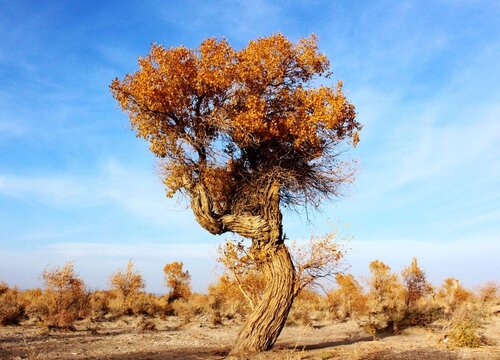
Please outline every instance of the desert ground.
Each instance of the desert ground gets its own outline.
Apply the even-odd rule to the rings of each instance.
[[[51,330],[28,321],[18,326],[0,327],[0,359],[143,359],[230,359],[229,350],[241,324],[236,320],[228,321],[219,326],[210,326],[202,317],[184,326],[177,317],[168,317],[164,319],[137,317],[123,317],[118,319],[95,321],[85,320],[77,323],[74,331]],[[496,315],[484,321],[481,332],[487,340],[487,344],[478,348],[449,348],[445,339],[446,327],[444,323],[437,322],[425,328],[415,327],[404,329],[397,334],[380,335],[376,338],[365,332],[353,321],[339,323],[314,321],[311,326],[297,325],[286,326],[272,351],[259,354],[247,358],[258,359],[455,359],[500,359],[500,316]]]

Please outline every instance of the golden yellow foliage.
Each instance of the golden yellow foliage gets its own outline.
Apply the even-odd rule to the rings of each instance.
[[[334,87],[322,86],[315,88],[308,85],[317,77],[329,78],[329,60],[319,51],[316,36],[293,43],[280,33],[251,41],[246,47],[238,51],[231,47],[226,39],[219,40],[212,38],[204,40],[197,49],[189,49],[182,46],[169,48],[153,43],[150,53],[139,60],[139,71],[125,76],[123,80],[114,79],[110,87],[113,95],[118,101],[122,109],[128,113],[133,127],[139,136],[149,141],[151,152],[165,160],[165,181],[169,196],[183,188],[189,192],[187,184],[193,180],[202,181],[215,201],[216,210],[220,211],[225,207],[220,204],[229,202],[242,174],[248,165],[240,162],[258,148],[262,158],[275,159],[267,165],[277,167],[279,158],[284,165],[286,157],[295,156],[309,163],[327,154],[329,146],[351,137],[354,143],[360,140],[357,131],[362,127],[355,120],[354,106],[344,97],[341,81]],[[289,171],[289,178],[299,175]]]
[[[398,329],[399,323],[404,318],[405,312],[405,295],[403,287],[399,281],[397,274],[391,273],[391,267],[378,260],[370,262],[369,268],[372,276],[368,279],[369,291],[367,297],[367,303],[369,319],[368,320],[367,329],[375,332],[391,328],[395,331]]]
[[[346,318],[358,318],[366,313],[367,309],[367,299],[363,292],[363,288],[361,286],[356,280],[352,274],[337,274],[335,278],[338,288],[327,293],[328,302],[330,306],[330,310],[334,312],[335,316],[342,320]]]
[[[133,268],[133,261],[129,260],[126,270],[123,273],[120,269],[110,276],[110,282],[112,289],[118,290],[125,298],[132,294],[142,291],[145,287],[145,283],[142,276],[139,272],[135,272]]]
[[[169,294],[169,302],[180,299],[188,299],[191,294],[190,283],[191,278],[189,272],[183,270],[183,262],[171,262],[173,263],[166,264],[163,269],[165,277],[165,281],[167,286],[171,290]]]
[[[460,283],[457,279],[453,278],[448,278],[444,280],[444,281],[440,289],[437,294],[437,300],[445,305],[445,312],[452,312],[457,309],[465,302],[470,299],[472,295],[471,292],[462,287]]]
[[[63,266],[45,270],[42,275],[45,286],[45,290],[38,299],[39,302],[37,306],[41,309],[42,319],[45,324],[52,327],[63,328],[72,328],[75,321],[85,317],[88,312],[88,301],[87,294],[83,280],[77,276],[74,270],[74,263],[68,262]]]
[[[403,284],[405,288],[405,300],[406,306],[410,306],[416,303],[417,301],[428,293],[432,291],[431,285],[427,282],[425,272],[419,267],[418,263],[417,258],[413,258],[411,264],[402,271]]]

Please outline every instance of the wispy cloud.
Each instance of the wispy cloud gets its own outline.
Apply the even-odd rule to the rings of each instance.
[[[176,199],[166,199],[164,187],[159,178],[155,176],[152,169],[148,171],[133,167],[128,167],[115,160],[108,160],[102,164],[97,173],[81,176],[70,173],[43,175],[34,174],[25,176],[0,174],[0,196],[15,198],[27,202],[36,202],[59,208],[87,208],[112,204],[139,218],[154,222],[158,225],[165,225],[168,219],[169,226],[186,226],[194,221],[191,217],[187,216],[186,205]]]

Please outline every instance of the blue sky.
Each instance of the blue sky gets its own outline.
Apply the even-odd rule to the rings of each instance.
[[[500,280],[500,87],[500,4],[496,1],[291,1],[286,4],[262,1],[182,1],[3,1],[0,7],[0,279],[23,288],[41,285],[39,275],[45,266],[55,266],[71,260],[91,288],[106,288],[109,274],[132,258],[145,277],[150,291],[163,292],[161,267],[168,262],[180,259],[192,273],[194,289],[202,292],[215,275],[215,252],[221,238],[209,235],[197,225],[184,202],[165,198],[154,157],[130,129],[126,115],[120,112],[108,89],[111,79],[136,70],[138,56],[146,55],[152,42],[173,46],[196,47],[205,37],[224,36],[238,49],[254,38],[280,32],[294,40],[314,34],[319,36],[320,48],[331,60],[334,77],[344,81],[344,90],[357,109],[359,121],[364,124],[359,147],[348,155],[358,161],[358,178],[341,199],[323,206],[321,212],[310,214],[311,224],[302,215],[285,215],[285,230],[289,238],[300,240],[337,229],[340,237],[350,237],[348,261],[354,274],[365,275],[369,261],[379,257],[397,272],[416,255],[436,285],[447,276],[455,276],[470,286],[490,280]]]

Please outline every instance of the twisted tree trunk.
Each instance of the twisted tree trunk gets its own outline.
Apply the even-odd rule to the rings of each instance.
[[[273,249],[273,253],[269,254],[269,259],[264,265],[263,271],[268,284],[261,301],[249,317],[240,332],[235,345],[231,354],[244,354],[263,351],[271,349],[281,332],[286,322],[287,317],[293,303],[294,297],[294,293],[295,271],[288,250],[284,244],[280,244]]]
[[[275,181],[270,181],[266,186],[260,189],[255,189],[256,197],[252,200],[257,201],[258,212],[250,213],[215,214],[212,200],[201,182],[193,186],[191,193],[191,206],[197,220],[202,226],[213,234],[220,234],[230,231],[252,239],[252,245],[267,283],[267,287],[259,304],[255,307],[238,335],[232,354],[244,354],[269,350],[275,343],[284,326],[295,296],[295,270],[282,233],[282,215],[279,207],[280,197],[279,199],[280,185]]]

